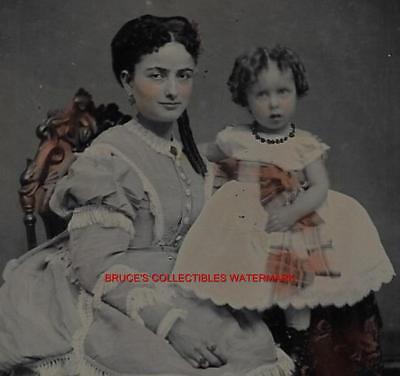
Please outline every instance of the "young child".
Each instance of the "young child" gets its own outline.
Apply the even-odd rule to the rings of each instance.
[[[350,197],[328,190],[329,184],[324,159],[329,147],[312,134],[294,127],[294,118],[298,101],[309,89],[303,65],[298,56],[288,48],[278,46],[271,49],[258,48],[237,58],[228,82],[234,102],[246,108],[254,120],[249,124],[230,126],[218,133],[216,141],[208,147],[208,158],[219,165],[218,176],[228,180],[208,201],[200,216],[188,234],[180,250],[174,272],[224,274],[227,279],[221,283],[186,283],[181,286],[195,292],[199,297],[211,299],[218,304],[227,304],[236,309],[255,309],[261,311],[276,304],[284,309],[288,326],[300,331],[308,328],[310,320],[310,309],[318,305],[336,305],[353,304],[392,279],[395,272],[384,251],[375,227],[364,209]],[[278,281],[272,282],[261,278],[262,273],[277,276]],[[242,282],[229,277],[235,274],[242,275]],[[278,280],[289,275],[293,278]]]

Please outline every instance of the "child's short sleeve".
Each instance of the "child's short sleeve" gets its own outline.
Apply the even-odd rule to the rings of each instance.
[[[317,160],[326,158],[327,151],[331,148],[319,139],[318,137],[306,131],[299,130],[296,134],[297,142],[297,149],[300,159],[301,164],[305,167],[311,163]]]
[[[232,131],[233,127],[231,126],[227,126],[217,134],[216,139],[216,143],[219,148],[228,156],[232,156]]]
[[[231,125],[226,127],[216,135],[216,144],[226,156],[235,158],[236,153],[241,150],[248,147],[243,144],[242,132],[238,131],[238,127]]]

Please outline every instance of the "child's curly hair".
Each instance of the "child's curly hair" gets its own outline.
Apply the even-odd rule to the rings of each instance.
[[[297,54],[289,48],[278,45],[270,49],[263,47],[258,47],[250,51],[239,56],[235,61],[233,69],[227,83],[232,95],[232,100],[236,103],[244,107],[248,106],[247,96],[247,92],[250,87],[256,83],[258,76],[263,69],[267,69],[270,61],[275,62],[281,71],[289,69],[292,71],[295,83],[296,91],[298,97],[302,97],[308,92],[309,88],[306,76],[305,67]]]

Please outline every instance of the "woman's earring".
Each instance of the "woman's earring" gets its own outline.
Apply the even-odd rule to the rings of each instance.
[[[131,106],[132,104],[132,107],[135,103],[135,99],[133,95],[134,94],[129,94],[128,99]]]

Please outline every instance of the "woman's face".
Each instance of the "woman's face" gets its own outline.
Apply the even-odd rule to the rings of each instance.
[[[193,76],[195,67],[195,63],[192,57],[181,43],[174,42],[169,42],[153,53],[142,56],[140,62],[136,64],[133,78],[128,85],[135,100],[137,111],[144,117],[150,120],[160,122],[169,122],[177,120],[187,106],[191,95],[193,83]]]

